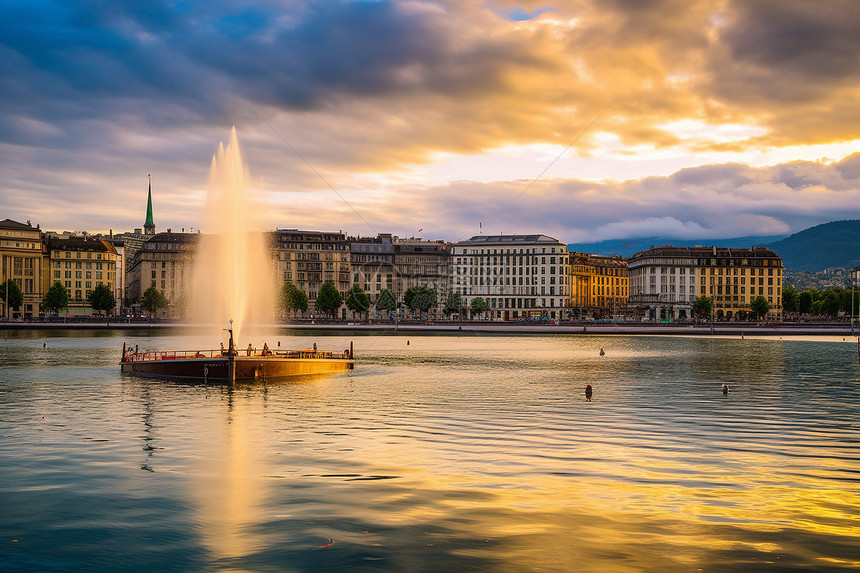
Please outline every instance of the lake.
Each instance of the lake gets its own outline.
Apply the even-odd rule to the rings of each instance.
[[[269,347],[343,350],[354,339],[357,369],[341,376],[230,387],[121,376],[118,365],[123,341],[150,350],[213,348],[218,341],[178,332],[117,331],[0,331],[0,571],[606,571],[726,571],[845,570],[860,567],[860,370],[856,341],[764,338],[560,335],[554,336],[268,336]],[[584,397],[586,383],[595,389],[592,402]]]

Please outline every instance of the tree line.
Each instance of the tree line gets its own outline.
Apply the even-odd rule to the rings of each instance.
[[[847,288],[833,288],[821,291],[815,287],[798,292],[794,286],[788,286],[783,289],[782,296],[783,312],[789,314],[804,315],[814,317],[836,317],[840,315],[856,316],[860,307],[860,293],[853,292],[857,289]]]

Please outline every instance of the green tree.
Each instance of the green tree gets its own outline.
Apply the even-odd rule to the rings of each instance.
[[[408,288],[404,295],[404,302],[410,309],[421,312],[426,312],[431,308],[435,307],[437,302],[437,295],[435,289],[423,286],[414,286]]]
[[[60,281],[55,281],[48,290],[44,297],[42,305],[46,310],[53,310],[56,314],[60,310],[68,307],[69,298],[67,290]]]
[[[811,305],[809,312],[810,316],[820,316],[823,314],[822,310],[823,300],[815,300]]]
[[[320,287],[315,304],[315,311],[325,312],[329,316],[336,314],[343,302],[342,296],[331,281],[327,281]]]
[[[153,315],[160,309],[167,307],[167,300],[161,291],[156,288],[157,287],[152,286],[145,291],[141,299],[141,307]]]
[[[757,318],[761,319],[762,317],[766,316],[770,309],[770,304],[764,296],[757,296],[750,301],[750,308]]]
[[[384,288],[380,292],[376,299],[375,306],[377,312],[390,312],[396,308],[396,300],[394,294],[390,289]]]
[[[278,292],[278,297],[277,302],[279,310],[284,314],[288,314],[297,310],[297,305],[299,298],[299,290],[293,282],[286,281]]]
[[[472,299],[470,307],[473,316],[476,315],[481,315],[485,313],[489,310],[489,306],[485,299],[481,297],[477,297]]]
[[[790,285],[783,288],[782,295],[782,303],[783,311],[787,313],[794,313],[799,311],[799,293],[793,285]]]
[[[23,293],[19,285],[14,279],[11,278],[3,283],[0,283],[0,299],[6,304],[8,308],[18,310],[23,303]]]
[[[445,304],[443,310],[446,315],[449,315],[461,312],[462,303],[461,296],[456,293],[449,293]]]
[[[362,288],[357,283],[347,292],[346,305],[353,313],[367,313],[371,305],[370,298]]]
[[[713,310],[713,300],[710,298],[703,295],[698,297],[693,304],[692,309],[694,316],[698,318],[709,317]]]
[[[810,314],[812,310],[812,306],[815,301],[815,294],[814,289],[806,289],[808,290],[801,291],[798,296],[798,311],[802,314]]]
[[[103,311],[107,312],[111,311],[115,308],[116,300],[112,290],[109,285],[103,284],[99,284],[91,291],[87,292],[87,298],[93,310],[99,313]]]
[[[825,292],[822,299],[821,310],[821,314],[833,317],[837,316],[840,309],[841,297],[837,291],[832,289]]]
[[[303,313],[306,313],[309,307],[309,302],[308,295],[302,290],[296,289],[293,294],[293,310]]]

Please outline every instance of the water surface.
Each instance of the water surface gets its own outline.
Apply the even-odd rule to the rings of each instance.
[[[0,345],[0,570],[108,571],[145,569],[168,571],[658,571],[839,570],[860,567],[860,393],[856,343],[835,341],[721,338],[569,336],[524,337],[388,336],[356,337],[357,370],[337,377],[229,387],[120,376],[117,363],[123,341],[151,350],[209,348],[212,341],[184,335],[59,332],[3,332]],[[342,350],[349,338],[284,336],[267,340],[270,346]],[[594,386],[594,400],[585,401],[584,385]]]

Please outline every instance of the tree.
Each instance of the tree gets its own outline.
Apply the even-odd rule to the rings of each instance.
[[[782,303],[783,311],[787,313],[793,313],[799,311],[799,294],[793,285],[790,285],[783,288],[782,295]]]
[[[694,302],[692,308],[695,317],[710,316],[713,310],[713,300],[710,298],[703,295],[698,297]]]
[[[46,310],[52,310],[57,314],[60,310],[68,307],[69,298],[67,290],[60,281],[55,281],[45,295],[42,305]]]
[[[375,306],[377,312],[390,312],[396,308],[396,300],[393,293],[390,289],[384,288],[380,292],[376,299]]]
[[[449,315],[461,312],[462,303],[461,296],[456,293],[449,293],[445,304],[443,310],[446,315]]]
[[[771,307],[767,299],[763,296],[757,296],[750,301],[750,308],[757,318],[761,319],[763,317],[767,315]]]
[[[815,302],[815,295],[814,289],[808,289],[799,293],[798,298],[798,311],[802,314],[807,314],[811,313],[813,303]]]
[[[145,291],[141,299],[141,307],[154,315],[158,310],[167,306],[167,301],[162,292],[153,286]]]
[[[91,291],[87,292],[87,299],[94,311],[99,313],[102,311],[108,312],[115,308],[116,300],[112,290],[109,285],[103,284],[99,284]]]
[[[414,286],[408,288],[404,295],[404,303],[413,310],[421,312],[426,312],[431,308],[436,306],[437,300],[437,295],[435,289],[423,286]]]
[[[336,315],[337,311],[343,303],[343,298],[335,286],[332,281],[327,281],[320,287],[315,304],[315,310],[323,312],[330,316],[334,313]]]
[[[481,297],[477,297],[472,299],[470,308],[473,315],[481,315],[489,310],[489,306],[487,302]]]
[[[822,314],[833,317],[837,316],[840,309],[840,295],[834,290],[828,290],[822,299],[821,312]]]
[[[294,310],[304,313],[307,312],[309,305],[308,295],[302,290],[296,289],[293,302],[294,304]]]
[[[354,284],[347,294],[346,301],[346,306],[354,313],[367,313],[371,305],[369,296],[365,292],[358,284]]]
[[[284,283],[278,293],[278,307],[283,313],[287,314],[295,311],[302,310],[302,296],[304,296],[304,310],[307,311],[307,297],[303,292],[298,289],[294,283],[288,281]]]
[[[16,310],[20,308],[23,303],[23,293],[19,285],[15,280],[10,278],[3,283],[0,283],[0,297],[7,306],[8,307]]]

